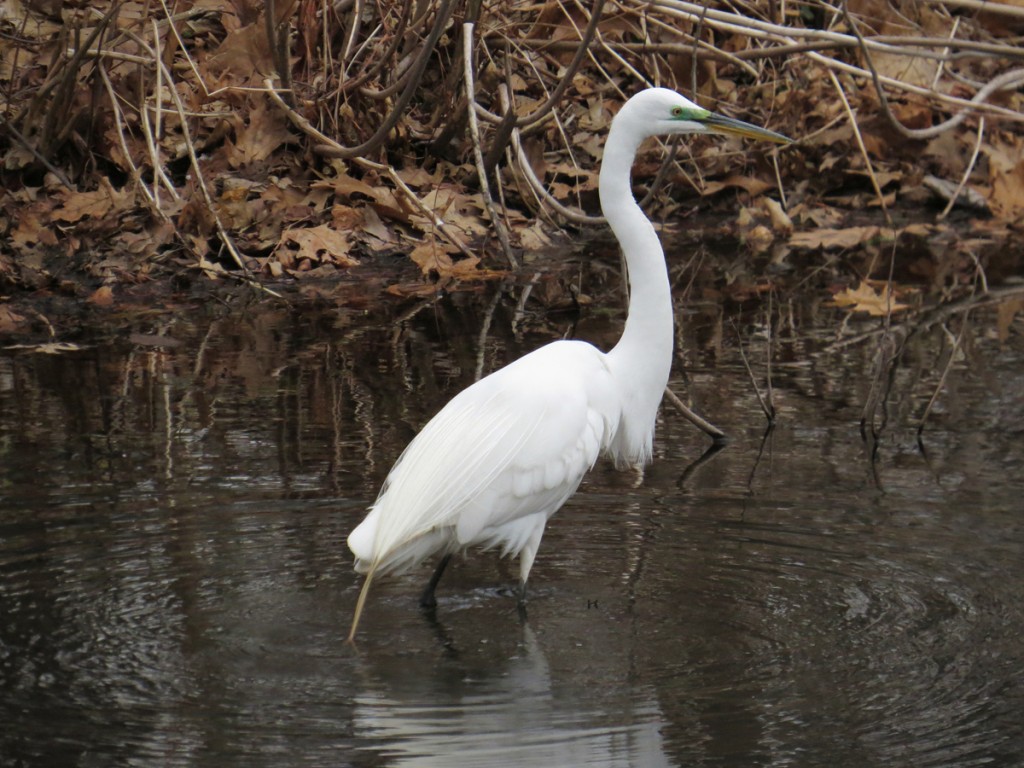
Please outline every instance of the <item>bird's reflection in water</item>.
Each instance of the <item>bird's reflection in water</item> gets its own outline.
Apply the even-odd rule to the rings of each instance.
[[[495,648],[486,651],[487,638],[460,639],[435,610],[424,610],[424,617],[441,650],[429,671],[418,665],[418,674],[405,674],[388,660],[369,669],[372,687],[355,697],[354,725],[358,741],[389,759],[389,765],[472,766],[512,764],[523,766],[588,766],[669,765],[661,735],[664,722],[653,694],[631,704],[632,712],[606,712],[567,701],[572,691],[560,691],[553,685],[547,657],[523,613],[520,625],[508,624],[508,642],[494,642]],[[366,654],[363,661],[374,666],[374,658]]]

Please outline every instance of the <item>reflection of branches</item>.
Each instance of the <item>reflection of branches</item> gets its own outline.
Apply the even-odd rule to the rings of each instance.
[[[748,475],[747,484],[748,496],[754,496],[754,482],[756,474],[766,450],[769,445],[769,439],[774,433],[774,421],[769,421],[762,435],[757,455]]]
[[[895,332],[918,335],[946,322],[951,317],[977,309],[993,307],[1006,301],[1024,298],[1024,286],[1010,286],[1002,288],[995,288],[980,294],[973,294],[948,303],[922,310],[904,312],[904,321],[891,324],[890,329]],[[827,345],[822,351],[824,353],[837,352],[848,347],[857,345],[887,332],[887,328],[879,327],[856,334]]]
[[[954,337],[947,327],[943,324],[944,337],[949,343],[949,351],[947,359],[932,395],[920,419],[918,426],[918,437],[919,443],[927,420],[945,384],[948,375],[952,368],[961,345],[968,326],[968,319],[969,315],[966,313],[958,336]]]
[[[508,286],[509,280],[505,279],[495,292],[485,312],[478,336],[476,362],[473,382],[480,380],[484,375],[485,358],[487,345],[487,338],[493,321],[493,317],[498,305]]]
[[[771,338],[770,334],[771,318],[770,313],[768,318],[769,336],[768,343],[767,393],[767,397],[763,395],[745,353],[738,329],[733,325],[734,330],[737,336],[738,348],[740,355],[754,389],[756,397],[769,425],[774,425],[776,412],[772,396],[771,373]]]
[[[726,448],[727,444],[724,440],[717,440],[708,447],[701,456],[686,466],[676,482],[677,487],[684,488],[692,477],[698,468],[710,461],[720,452]]]
[[[901,329],[894,332],[889,329],[885,329],[879,340],[874,357],[869,390],[862,412],[860,427],[863,436],[869,431],[875,438],[883,431],[888,421],[887,402],[894,382],[899,360],[905,347],[907,336]],[[876,417],[881,410],[882,422],[876,422]]]
[[[872,364],[869,389],[862,412],[861,430],[865,438],[877,438],[888,422],[888,399],[894,385],[899,362],[909,341],[938,327],[942,328],[946,339],[950,341],[950,356],[943,367],[940,379],[917,425],[920,433],[946,380],[964,336],[963,330],[954,340],[948,330],[947,323],[953,317],[968,314],[974,310],[998,305],[1003,302],[1024,299],[1024,287],[1012,286],[970,295],[955,301],[910,314],[902,321],[894,322],[890,319],[878,327],[833,343],[823,349],[822,353],[832,353],[874,339],[878,341]]]

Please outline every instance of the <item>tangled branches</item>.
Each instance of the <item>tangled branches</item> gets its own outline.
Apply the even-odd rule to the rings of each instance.
[[[182,252],[209,275],[231,270],[270,274],[348,265],[365,256],[388,251],[410,252],[427,274],[451,274],[496,233],[509,265],[517,249],[541,246],[547,236],[532,223],[537,216],[583,225],[601,223],[592,212],[600,136],[617,102],[651,83],[687,92],[710,107],[769,124],[797,137],[810,154],[846,123],[884,206],[873,163],[898,162],[906,147],[884,137],[883,126],[905,141],[923,142],[953,131],[973,131],[963,159],[944,170],[964,185],[974,171],[987,125],[1011,131],[1023,121],[1017,91],[1024,82],[1023,52],[1003,30],[1021,19],[1015,7],[961,0],[883,6],[867,3],[782,5],[772,2],[702,5],[682,0],[599,0],[595,4],[550,0],[545,5],[469,0],[404,0],[399,2],[280,0],[258,7],[224,2],[161,4],[157,18],[138,0],[115,0],[52,18],[31,10],[2,22],[8,45],[0,75],[4,104],[0,120],[8,218],[32,196],[17,191],[47,185],[70,223],[97,228],[96,216],[74,218],[75,196],[110,186],[121,196],[105,210],[123,226],[129,205],[141,206],[134,232],[151,236],[156,258]],[[662,181],[683,180],[705,194],[711,178],[730,179],[750,160],[696,143],[688,148],[687,169],[671,160],[655,176],[649,198]],[[804,176],[813,164],[783,158],[770,175]],[[48,239],[24,236],[14,247],[53,248]],[[0,274],[16,271],[9,252]],[[321,228],[317,239],[298,230]]]

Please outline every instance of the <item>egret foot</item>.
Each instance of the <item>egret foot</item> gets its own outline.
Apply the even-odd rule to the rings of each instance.
[[[431,609],[436,607],[437,603],[435,596],[435,589],[443,574],[452,556],[450,553],[443,556],[436,567],[421,596],[419,603],[422,608]]]

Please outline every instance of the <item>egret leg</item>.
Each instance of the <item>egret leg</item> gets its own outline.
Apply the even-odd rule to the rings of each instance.
[[[521,581],[519,585],[517,607],[517,611],[520,622],[525,623],[528,621],[526,598],[526,581]]]
[[[526,544],[520,552],[520,574],[518,594],[518,603],[521,609],[525,607],[526,601],[526,584],[545,529],[547,516],[543,515],[531,533]]]
[[[423,592],[420,598],[420,606],[424,608],[432,608],[436,607],[435,589],[443,574],[453,554],[450,553],[443,556],[436,567]]]

